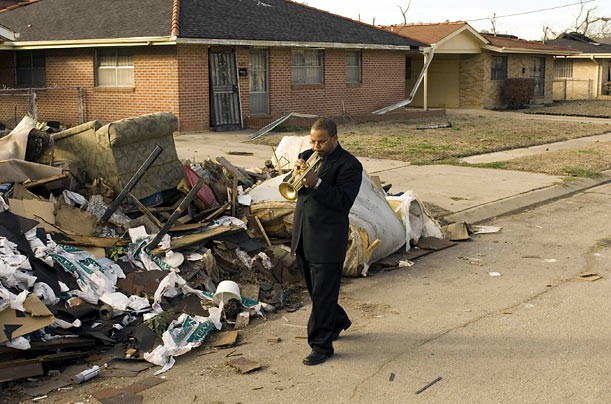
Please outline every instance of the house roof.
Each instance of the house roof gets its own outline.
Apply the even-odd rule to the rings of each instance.
[[[288,0],[56,0],[39,0],[0,12],[0,22],[19,34],[19,38],[14,42],[16,46],[23,43],[86,40],[90,42],[134,38],[170,38],[178,42],[192,40],[207,41],[265,41],[277,43],[319,43],[363,45],[374,45],[406,49],[420,47],[422,43],[390,33],[370,25],[358,22]]]
[[[396,25],[385,27],[388,30],[429,44],[438,46],[442,43],[447,42],[464,31],[468,31],[481,42],[481,47],[491,51],[505,53],[522,53],[539,54],[568,55],[577,53],[577,51],[534,41],[528,41],[504,35],[496,35],[479,33],[472,28],[468,23],[463,21],[451,22],[446,22],[440,23],[414,24]]]
[[[502,35],[482,34],[490,43],[489,49],[494,50],[511,53],[513,52],[540,53],[562,54],[569,53],[577,53],[568,49],[536,41],[528,41],[514,37],[510,37]]]
[[[611,54],[611,44],[600,43],[581,34],[572,32],[574,33],[565,33],[561,34],[554,40],[546,41],[550,44],[580,51],[584,54]]]
[[[396,33],[403,36],[408,37],[430,44],[436,44],[452,34],[463,29],[469,25],[465,22],[459,21],[457,22],[429,23],[425,24],[401,24],[384,27],[388,31]]]

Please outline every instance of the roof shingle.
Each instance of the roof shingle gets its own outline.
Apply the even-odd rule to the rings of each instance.
[[[355,21],[288,0],[180,0],[180,9],[177,34],[181,38],[277,41],[386,45],[418,47],[423,43],[396,35],[370,25]],[[158,37],[170,36],[172,32],[173,0],[42,0],[0,13],[0,23],[21,34],[18,41],[37,41]]]

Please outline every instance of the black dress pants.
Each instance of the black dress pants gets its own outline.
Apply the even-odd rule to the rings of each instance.
[[[296,253],[298,267],[302,271],[312,303],[312,308],[308,323],[308,345],[315,351],[327,354],[333,354],[332,337],[334,331],[343,328],[349,318],[344,310],[338,303],[338,299],[343,266],[343,262],[337,263],[314,263],[306,260],[300,245]]]

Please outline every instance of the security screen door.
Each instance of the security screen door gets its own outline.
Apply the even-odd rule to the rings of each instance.
[[[242,128],[241,121],[240,103],[237,76],[235,56],[233,50],[217,50],[209,52],[211,124],[217,131],[238,130]]]

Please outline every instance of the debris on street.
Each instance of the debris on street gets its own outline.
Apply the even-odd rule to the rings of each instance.
[[[132,377],[156,364],[156,376],[172,368],[176,357],[203,346],[220,347],[237,346],[241,330],[275,310],[295,311],[302,305],[303,283],[289,248],[295,202],[283,199],[278,188],[298,152],[309,147],[306,138],[284,138],[260,170],[237,167],[223,157],[201,161],[179,161],[172,137],[179,123],[172,113],[157,113],[124,119],[104,125],[95,120],[72,128],[51,128],[27,116],[0,141],[0,354],[0,383],[43,377],[35,382],[24,382],[22,391],[41,397],[51,391],[98,377]],[[344,276],[367,276],[372,268],[410,267],[416,257],[456,244],[443,238],[442,229],[412,192],[391,195],[363,171],[363,182],[350,216],[350,242],[344,267]],[[245,374],[262,367],[257,361],[241,358],[226,363]],[[127,392],[116,390],[94,392],[95,397],[117,397]],[[269,336],[269,344],[280,343],[281,337]]]

